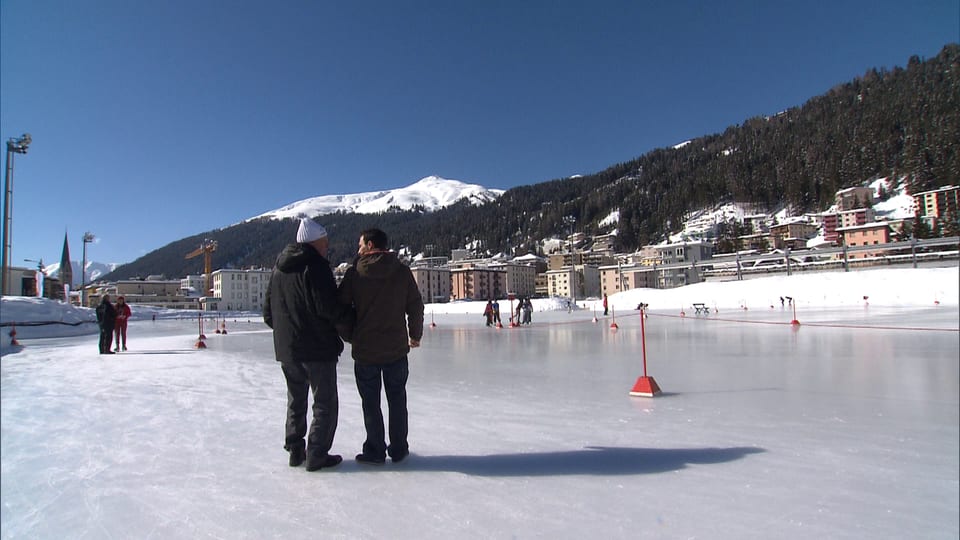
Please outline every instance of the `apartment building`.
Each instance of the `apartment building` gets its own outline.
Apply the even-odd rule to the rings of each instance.
[[[657,247],[652,245],[641,246],[640,250],[634,253],[621,257],[621,262],[628,264],[638,264],[648,266],[655,266],[661,264],[661,254]]]
[[[818,234],[819,228],[803,219],[798,219],[793,221],[775,225],[770,227],[769,237],[771,246],[775,249],[783,249],[789,247],[795,247],[798,240],[806,240]]]
[[[869,187],[851,187],[836,192],[835,197],[835,203],[838,211],[843,211],[872,206],[874,190]]]
[[[601,253],[608,256],[612,256],[614,252],[614,246],[617,240],[617,234],[603,234],[599,235],[593,236],[590,251],[597,253]]]
[[[197,298],[204,296],[203,291],[206,281],[206,277],[205,273],[200,275],[188,275],[180,280],[180,284],[181,294],[188,297]]]
[[[604,265],[615,264],[616,259],[605,252],[576,252],[568,253],[553,254],[548,257],[548,270],[558,270],[568,267],[580,265],[588,265],[596,267]]]
[[[954,219],[960,219],[960,210],[958,210],[958,198],[960,198],[960,187],[954,186],[946,186],[938,189],[922,192],[913,195],[915,215],[926,219],[934,226],[937,220],[942,220],[950,216]]]
[[[871,208],[860,208],[858,209],[846,210],[838,212],[838,217],[839,227],[852,227],[874,222],[875,220],[875,211]]]
[[[506,274],[506,289],[508,293],[513,293],[519,296],[532,296],[536,291],[536,282],[537,268],[532,264],[520,264],[512,262],[505,263],[493,263],[489,265],[489,269],[503,270]]]
[[[873,223],[837,229],[842,236],[845,245],[849,247],[875,245],[885,244],[890,242],[890,226],[885,222],[875,222]],[[867,258],[882,255],[883,251],[856,251],[848,253],[848,258],[852,259],[861,258]]]
[[[545,297],[549,296],[549,283],[547,275],[545,272],[541,272],[536,275],[535,284],[535,296],[540,297]]]
[[[153,275],[143,280],[120,280],[115,283],[107,285],[98,285],[89,287],[86,296],[88,307],[94,307],[99,304],[103,295],[108,293],[115,302],[117,296],[124,296],[125,302],[133,307],[139,305],[175,309],[196,309],[198,306],[196,298],[188,298],[182,295],[180,287],[180,280],[168,280]]]
[[[431,303],[445,303],[450,300],[452,291],[451,278],[451,269],[439,266],[425,266],[415,265],[410,268],[419,289],[422,301],[426,304]]]
[[[505,298],[507,294],[506,271],[474,266],[450,269],[451,279],[451,290],[450,299],[455,300],[469,299],[474,300],[483,300]]]
[[[217,270],[212,273],[213,281],[214,298],[205,305],[205,310],[220,311],[262,311],[271,272],[269,269],[257,268],[259,269],[225,269]]]
[[[840,227],[840,219],[838,214],[834,212],[820,214],[820,220],[822,227],[822,233],[825,241],[834,244],[839,244],[839,235],[836,230]]]
[[[548,270],[546,274],[548,287],[547,288],[548,296],[566,297],[574,300],[592,297],[598,297],[600,293],[600,273],[597,267],[589,265],[576,265],[555,270]]]
[[[612,265],[599,267],[600,279],[600,293],[609,295],[619,292],[639,288],[657,288],[657,270],[652,265],[631,264],[629,265]]]
[[[662,265],[669,268],[661,268],[658,277],[658,288],[673,288],[703,281],[696,265],[702,261],[712,258],[713,252],[713,244],[705,242],[686,242],[653,246],[659,252]]]

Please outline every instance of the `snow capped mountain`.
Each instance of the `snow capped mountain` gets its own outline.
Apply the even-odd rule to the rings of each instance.
[[[504,193],[504,190],[488,189],[482,186],[434,176],[428,176],[404,188],[383,191],[352,194],[319,196],[295,202],[278,209],[251,218],[246,221],[266,217],[273,219],[295,218],[304,215],[311,217],[343,211],[367,214],[383,212],[396,208],[408,210],[420,205],[428,211],[433,211],[453,204],[463,199],[468,199],[474,204],[480,204],[494,200]]]
[[[101,263],[87,260],[86,281],[88,283],[96,282],[101,277],[111,272],[120,265],[117,263]],[[71,261],[73,280],[72,287],[80,286],[82,277],[80,271],[81,261]],[[60,263],[59,262],[44,266],[44,271],[45,275],[50,277],[59,278],[60,270]]]

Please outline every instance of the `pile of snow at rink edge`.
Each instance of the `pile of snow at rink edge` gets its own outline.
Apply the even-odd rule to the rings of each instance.
[[[662,311],[667,312],[693,311],[692,305],[698,303],[715,310],[752,309],[768,309],[781,306],[781,298],[791,298],[799,310],[869,305],[891,307],[957,307],[960,303],[960,267],[948,268],[882,269],[766,277],[741,281],[707,282],[670,289],[634,289],[610,295],[607,303],[616,312],[635,311],[640,303],[647,304],[652,312]],[[4,337],[2,347],[8,347],[11,324],[17,324],[16,331],[19,339],[29,339],[93,334],[97,333],[94,310],[45,299],[12,296],[3,298],[0,314]],[[576,310],[603,312],[602,299],[578,300],[572,303],[566,298],[533,299],[534,312]],[[429,324],[430,315],[453,314],[482,314],[486,301],[474,300],[425,305],[425,316]],[[189,319],[198,317],[196,311],[155,308],[133,304],[132,320],[169,319]],[[205,313],[209,317],[223,316],[228,319],[260,320],[260,313],[254,312]],[[511,305],[508,299],[499,299],[502,320],[508,321]]]

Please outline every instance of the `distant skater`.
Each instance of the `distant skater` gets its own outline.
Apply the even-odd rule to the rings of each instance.
[[[116,317],[116,310],[111,302],[108,294],[104,294],[99,305],[96,309],[97,322],[100,330],[99,343],[99,354],[114,354],[110,349],[112,341]]]
[[[485,319],[486,326],[491,326],[493,319],[493,310],[492,301],[488,300],[484,310],[483,315]]]
[[[604,309],[603,315],[606,316],[608,315],[608,298],[606,292],[603,296],[603,300],[602,304]]]
[[[116,315],[115,329],[114,331],[116,344],[114,348],[114,352],[127,351],[126,341],[127,343],[127,324],[128,320],[131,315],[131,309],[125,302],[125,297],[121,295],[117,299],[117,304],[115,305]],[[121,347],[122,340],[122,349]]]

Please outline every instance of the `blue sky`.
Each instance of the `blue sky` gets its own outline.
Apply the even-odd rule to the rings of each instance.
[[[934,57],[946,43],[960,41],[960,7],[957,0],[770,1],[357,1],[353,2],[216,0],[144,2],[123,0],[1,0],[0,15],[0,135],[5,140],[29,131],[34,139],[28,154],[15,156],[11,263],[22,266],[25,258],[57,262],[66,230],[74,259],[80,259],[82,232],[90,230],[99,240],[88,247],[88,260],[125,263],[177,239],[228,225],[307,197],[398,188],[431,174],[502,189],[597,171],[648,152],[795,106],[873,68],[905,66],[910,56]]]

